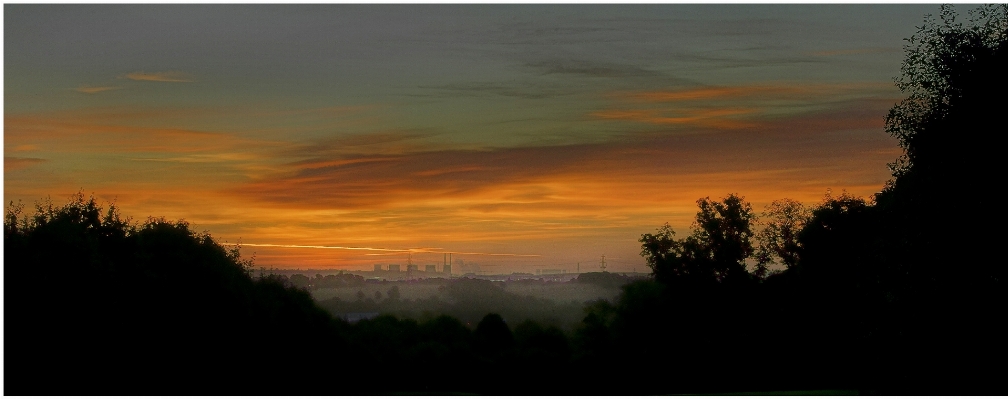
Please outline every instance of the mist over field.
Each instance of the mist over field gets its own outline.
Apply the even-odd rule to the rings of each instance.
[[[426,320],[443,314],[457,318],[468,326],[475,326],[487,313],[499,313],[507,322],[518,323],[529,320],[570,331],[574,330],[583,317],[583,308],[594,301],[615,301],[621,292],[621,286],[632,281],[646,278],[646,276],[629,277],[625,275],[599,272],[568,276],[563,282],[529,276],[507,280],[495,281],[489,278],[471,277],[443,278],[425,278],[403,281],[345,279],[345,286],[315,288],[311,281],[304,286],[321,307],[338,317],[356,319],[390,313],[399,317]]]

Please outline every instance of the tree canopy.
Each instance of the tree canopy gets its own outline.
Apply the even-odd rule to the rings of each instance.
[[[686,238],[679,240],[674,238],[675,232],[667,223],[658,230],[657,234],[643,234],[640,240],[643,256],[656,279],[663,282],[677,282],[688,281],[698,284],[715,282],[743,280],[749,277],[746,267],[746,261],[753,253],[753,246],[750,240],[753,236],[751,225],[755,217],[749,203],[742,197],[735,194],[730,194],[718,202],[707,197],[696,200],[699,210],[696,215],[692,233]]]
[[[991,147],[983,145],[989,133],[1004,132],[1001,114],[1008,82],[1004,72],[1008,67],[1008,4],[981,6],[968,12],[968,22],[961,22],[953,6],[943,5],[939,21],[929,16],[916,34],[907,39],[906,56],[896,85],[908,96],[891,109],[885,119],[886,131],[898,140],[905,153],[891,166],[898,185],[902,178],[922,173],[931,177],[953,177],[987,172],[983,167],[1001,163],[987,156],[993,154]]]
[[[1006,170],[1001,147],[991,142],[1006,132],[1003,117],[1008,87],[1008,4],[980,6],[969,11],[964,22],[954,6],[944,5],[938,20],[929,16],[905,46],[906,55],[897,84],[907,97],[891,109],[885,119],[885,130],[898,139],[904,154],[891,165],[893,178],[876,198],[881,218],[886,218],[885,237],[888,255],[914,279],[913,286],[922,289],[938,289],[942,285],[996,284],[1004,279],[1002,269],[991,264],[991,249],[1000,245],[1000,235],[987,233],[992,226],[1004,226],[1006,221],[997,198],[989,192],[1000,185]],[[955,276],[936,278],[950,266],[956,267]]]
[[[774,201],[766,207],[760,218],[762,228],[756,235],[759,246],[756,252],[757,266],[755,274],[763,279],[768,274],[767,263],[778,261],[788,268],[795,267],[798,263],[802,244],[798,239],[800,233],[811,216],[810,210],[796,200],[786,198]]]

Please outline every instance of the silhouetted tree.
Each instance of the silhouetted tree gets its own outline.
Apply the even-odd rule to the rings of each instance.
[[[985,193],[1002,180],[1006,169],[1000,146],[989,144],[989,135],[1004,132],[1002,113],[1005,108],[1008,83],[1004,71],[1008,69],[1008,4],[982,6],[969,12],[968,22],[962,23],[953,6],[943,6],[939,21],[929,18],[908,41],[905,58],[897,84],[908,97],[891,109],[886,118],[886,131],[898,139],[905,153],[891,165],[894,177],[876,200],[894,225],[890,247],[894,255],[903,261],[917,289],[928,290],[935,283],[952,283],[963,277],[970,281],[961,283],[990,285],[1004,278],[1003,267],[985,267],[996,254],[988,249],[1001,245],[997,235],[969,233],[942,235],[928,233],[929,226],[954,226],[961,232],[980,232],[991,226],[1004,226],[1003,212],[990,212],[981,217],[964,217],[957,207],[950,206],[964,202],[963,195],[969,195],[970,209],[997,209],[997,198]],[[964,265],[954,269],[954,275],[935,280],[936,274],[947,272],[949,264]]]
[[[774,201],[766,207],[761,216],[760,223],[763,227],[757,234],[756,239],[759,244],[756,254],[757,265],[753,275],[764,279],[768,273],[767,264],[774,262],[779,262],[788,268],[798,265],[801,243],[798,239],[799,234],[811,215],[810,211],[797,201],[786,198]]]
[[[521,323],[514,329],[514,337],[518,354],[516,360],[528,365],[528,367],[544,371],[566,366],[571,357],[571,350],[568,338],[562,331],[554,326],[543,327],[538,323],[529,320]]]
[[[295,286],[301,288],[306,289],[309,287],[311,280],[309,277],[301,274],[294,274],[289,277],[290,283]]]
[[[690,270],[683,263],[681,259],[683,254],[682,243],[675,239],[675,232],[667,222],[654,234],[644,233],[639,241],[643,244],[641,254],[645,259],[648,266],[652,270],[652,274],[658,281],[668,281],[687,274]]]
[[[918,367],[915,373],[932,384],[950,380],[969,381],[972,386],[986,386],[988,380],[995,379],[988,368],[960,367],[953,370],[938,364],[972,364],[962,355],[973,351],[1005,356],[1004,340],[991,333],[996,322],[988,315],[1002,312],[1006,303],[1005,272],[1001,258],[1002,234],[994,233],[1007,224],[997,195],[989,194],[1001,183],[1006,170],[1001,147],[990,141],[1005,131],[1003,117],[1008,89],[1008,4],[984,5],[970,11],[963,22],[953,6],[943,6],[938,19],[928,18],[904,47],[906,54],[897,85],[908,96],[891,109],[885,120],[886,131],[898,140],[905,153],[891,165],[893,178],[876,198],[879,219],[884,220],[877,238],[884,246],[878,255],[885,260],[879,270],[885,291],[892,292],[902,318],[891,328],[902,332],[901,341],[933,348],[925,354],[907,347],[902,355]],[[956,348],[944,343],[954,341],[963,347]]]
[[[1004,94],[1008,86],[1004,75],[1008,62],[1008,4],[982,6],[969,12],[969,20],[966,24],[957,21],[958,15],[952,6],[943,5],[939,22],[929,18],[908,41],[901,77],[897,79],[897,85],[908,97],[892,108],[886,117],[886,131],[896,137],[905,152],[891,167],[896,179],[891,186],[901,185],[900,179],[915,180],[912,175],[921,175],[922,179],[942,181],[976,173],[987,174],[1004,163],[996,157],[997,152],[988,146],[978,145],[987,137],[981,136],[999,125],[1004,102]]]
[[[739,281],[748,279],[745,260],[753,254],[751,223],[754,218],[750,204],[737,194],[730,194],[720,201],[713,201],[709,197],[698,199],[697,204],[699,208],[693,227],[693,233],[681,241],[674,238],[675,233],[667,223],[661,227],[656,234],[643,234],[640,240],[642,246],[642,255],[658,281],[669,283],[690,281],[691,285],[725,281]]]
[[[392,286],[387,292],[387,297],[392,301],[398,301],[400,298],[401,294],[398,286]]]
[[[720,281],[733,278],[742,278],[747,277],[745,260],[753,254],[753,247],[750,241],[753,233],[750,226],[754,218],[750,204],[741,197],[735,194],[730,194],[721,201],[713,201],[708,198],[704,198],[697,201],[700,210],[697,214],[694,234],[708,249],[716,278]]]
[[[805,282],[814,282],[838,287],[846,284],[845,292],[852,290],[858,279],[865,280],[864,275],[873,271],[876,263],[874,257],[878,251],[874,248],[871,234],[874,218],[870,205],[862,198],[844,192],[837,196],[827,193],[822,202],[813,208],[810,218],[799,234],[800,247],[798,252],[801,262],[798,271],[806,278]]]
[[[610,330],[617,312],[609,301],[597,300],[586,305],[584,309],[585,315],[581,324],[574,333],[574,342],[577,349],[576,358],[589,366],[606,364],[613,354],[614,346],[612,334]]]
[[[499,357],[514,346],[514,338],[511,331],[501,316],[495,313],[489,313],[479,323],[476,328],[473,335],[475,348],[484,356],[494,359]]]

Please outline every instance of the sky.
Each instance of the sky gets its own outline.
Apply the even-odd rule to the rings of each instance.
[[[58,205],[79,191],[115,205],[138,222],[151,216],[185,220],[223,243],[238,243],[258,267],[368,269],[374,264],[440,264],[446,252],[489,273],[532,272],[539,268],[596,271],[604,254],[608,271],[647,272],[638,240],[668,222],[680,238],[689,234],[698,198],[719,199],[733,192],[745,197],[759,213],[770,201],[787,197],[814,205],[830,190],[870,198],[891,177],[888,166],[902,151],[883,129],[884,114],[903,97],[896,87],[905,41],[939,5],[697,5],[675,4],[631,5],[377,5],[324,4],[306,5],[72,5],[4,4],[3,201],[32,205],[48,197]]]

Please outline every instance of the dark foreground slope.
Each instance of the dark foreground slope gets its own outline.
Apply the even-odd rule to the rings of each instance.
[[[330,342],[319,356],[337,352],[345,341],[340,338],[340,324],[316,307],[307,293],[289,288],[269,279],[252,279],[236,253],[216,244],[209,235],[191,232],[186,223],[151,219],[137,228],[120,219],[113,208],[103,215],[98,205],[79,196],[63,207],[42,206],[32,218],[18,221],[9,214],[5,228],[5,378],[7,394],[165,394],[254,392],[251,387],[272,385],[266,375],[282,375],[304,363],[305,356],[278,349],[276,344],[293,339]]]
[[[136,226],[121,219],[113,207],[106,212],[93,200],[79,195],[60,208],[46,203],[28,218],[13,204],[6,215],[4,236],[5,290],[5,395],[248,395],[252,394],[319,395],[420,393],[535,394],[571,394],[588,390],[558,383],[573,374],[571,345],[566,335],[557,328],[526,322],[508,326],[499,315],[487,315],[473,330],[448,315],[421,322],[387,316],[352,324],[334,318],[314,303],[308,293],[270,276],[253,277],[250,264],[241,260],[237,251],[225,249],[205,233],[193,233],[186,223],[153,219]]]

